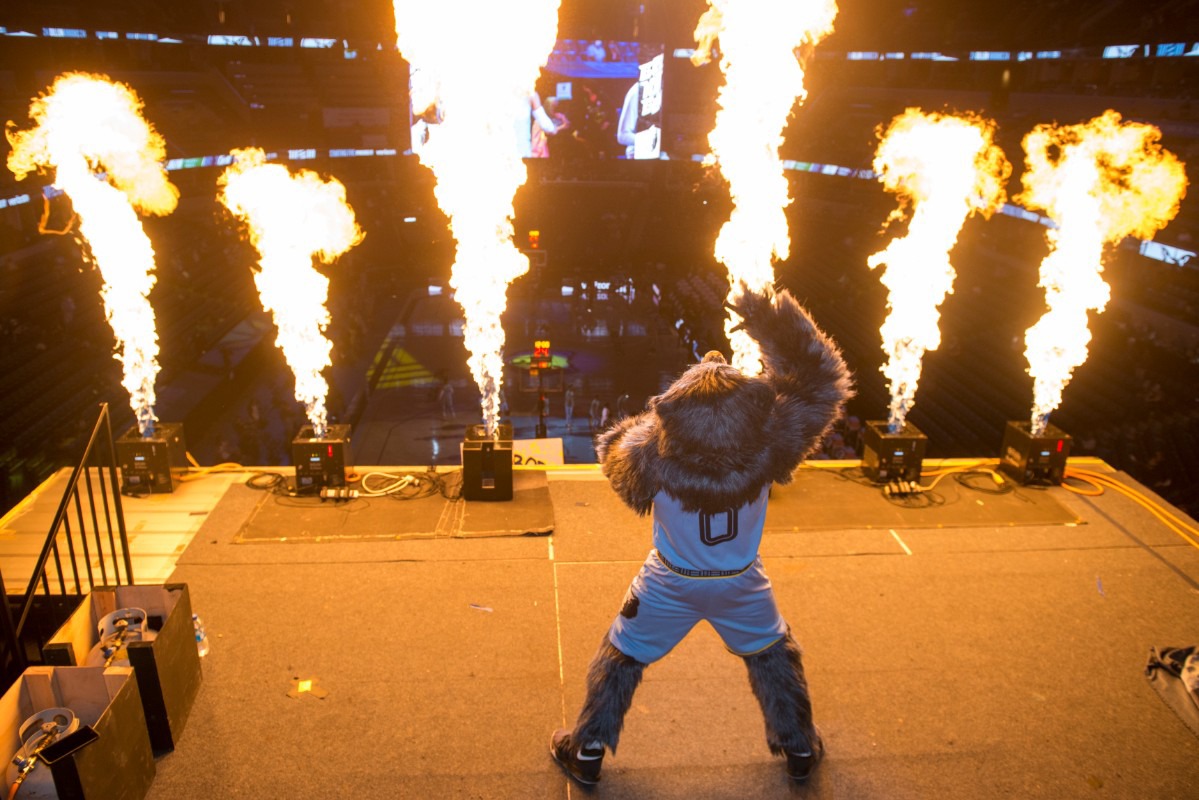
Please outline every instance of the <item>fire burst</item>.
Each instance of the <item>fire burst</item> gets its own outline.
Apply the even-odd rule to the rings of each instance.
[[[889,290],[889,313],[880,331],[888,361],[881,369],[889,380],[891,394],[889,431],[899,433],[914,402],[924,353],[940,346],[939,306],[952,290],[955,273],[948,256],[967,217],[976,212],[988,217],[1004,204],[1004,185],[1012,170],[999,147],[993,143],[994,124],[975,117],[943,115],[910,108],[893,120],[883,136],[872,165],[886,188],[899,196],[900,206],[887,221],[902,218],[910,204],[912,214],[907,236],[892,240],[886,248],[867,259],[871,269],[886,263],[881,279]]]
[[[364,234],[357,225],[353,211],[347,203],[344,185],[334,179],[323,180],[315,173],[304,169],[292,175],[284,165],[266,163],[266,154],[259,148],[232,151],[236,161],[220,177],[220,201],[246,224],[251,242],[260,254],[259,268],[254,277],[264,309],[272,313],[278,331],[277,342],[295,376],[295,398],[304,404],[315,438],[323,436],[327,428],[326,407],[327,384],[321,372],[331,364],[331,344],[323,333],[331,319],[326,308],[329,281],[312,266],[314,256],[327,265],[361,241]]]
[[[123,385],[129,393],[141,436],[153,434],[158,345],[153,310],[147,298],[154,284],[154,251],[136,212],[165,216],[174,210],[179,195],[163,168],[165,142],[141,114],[143,103],[132,89],[98,74],[68,73],[59,76],[49,90],[32,101],[29,115],[36,125],[28,131],[17,131],[10,122],[7,136],[12,148],[6,163],[19,180],[40,169],[55,169],[55,185],[70,198],[79,222],[79,231],[103,280],[101,294],[119,351],[115,356],[123,365]]]
[[[709,0],[709,8],[700,19],[695,35],[699,47],[691,60],[698,65],[711,59],[713,41],[719,36],[720,66],[726,81],[719,91],[715,125],[708,138],[714,155],[729,185],[734,209],[717,237],[714,256],[727,267],[731,294],[743,280],[753,291],[770,291],[774,282],[773,260],[788,257],[790,242],[784,208],[791,202],[778,153],[786,123],[794,103],[805,100],[804,70],[796,49],[815,44],[831,32],[837,11],[835,0]],[[732,331],[741,319],[731,311],[725,325],[733,352],[733,364],[749,375],[762,371],[758,347],[745,331]]]
[[[1026,334],[1026,355],[1034,382],[1034,402],[1030,418],[1033,435],[1043,432],[1051,412],[1057,408],[1074,368],[1085,362],[1090,335],[1087,311],[1103,312],[1111,292],[1101,275],[1104,244],[1114,244],[1129,235],[1149,239],[1176,215],[1187,184],[1182,162],[1159,145],[1160,129],[1150,125],[1123,121],[1117,112],[1110,110],[1086,123],[1072,126],[1039,125],[1023,141],[1028,167],[1022,178],[1024,191],[1016,200],[1032,209],[1044,210],[1058,225],[1046,233],[1051,250],[1040,266],[1040,284],[1046,291],[1047,312]]]
[[[420,151],[420,161],[433,170],[437,182],[435,193],[442,210],[447,214],[457,245],[450,283],[465,314],[464,343],[470,355],[468,364],[481,393],[483,418],[488,434],[494,434],[499,415],[502,380],[504,334],[501,324],[508,284],[528,270],[528,259],[513,245],[513,194],[528,176],[517,146],[514,121],[528,129],[530,117],[529,95],[556,39],[558,0],[525,0],[503,3],[446,2],[429,3],[422,0],[394,0],[397,46],[414,71],[419,71],[434,94],[441,123],[430,127],[428,141]],[[478,67],[485,53],[485,67]]]

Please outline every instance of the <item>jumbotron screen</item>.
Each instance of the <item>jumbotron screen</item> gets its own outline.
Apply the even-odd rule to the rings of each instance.
[[[530,96],[515,105],[513,112],[513,145],[524,158],[621,158],[642,160],[657,159],[662,155],[664,45],[632,42],[565,39],[558,40]],[[430,128],[440,123],[440,107],[429,99],[432,93],[428,77],[415,67],[410,72],[411,150],[418,155],[429,137]]]

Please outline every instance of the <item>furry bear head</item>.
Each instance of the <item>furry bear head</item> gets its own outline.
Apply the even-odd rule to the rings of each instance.
[[[686,458],[692,456],[722,470],[735,466],[729,462],[729,455],[739,452],[755,453],[767,449],[768,424],[775,396],[772,386],[762,379],[749,377],[726,362],[721,352],[710,351],[701,362],[691,367],[662,394],[650,402],[662,424],[658,451],[665,458]]]

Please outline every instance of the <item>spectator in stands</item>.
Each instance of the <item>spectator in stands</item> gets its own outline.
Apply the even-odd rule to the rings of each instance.
[[[616,402],[616,420],[619,420],[623,419],[629,415],[629,397],[628,393],[622,393],[618,398]]]
[[[854,459],[858,456],[853,449],[847,446],[841,434],[835,430],[829,432],[822,443],[822,449],[828,458],[834,460],[850,460]]]
[[[451,420],[455,419],[455,413],[453,399],[454,390],[452,384],[447,377],[443,382],[438,394],[442,420]]]
[[[851,415],[845,419],[843,435],[844,444],[857,456],[861,456],[863,444],[862,435],[862,425],[859,417]]]
[[[262,460],[262,446],[261,433],[256,425],[248,419],[243,417],[235,421],[234,425],[238,438],[239,462],[245,465],[260,465]]]

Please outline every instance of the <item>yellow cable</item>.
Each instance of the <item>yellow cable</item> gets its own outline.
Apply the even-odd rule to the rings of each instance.
[[[1094,487],[1094,491],[1088,491],[1069,485],[1063,479],[1062,487],[1068,491],[1084,496],[1099,496],[1103,495],[1105,491],[1102,485],[1093,480],[1074,473],[1068,470],[1065,474],[1064,478],[1070,478],[1090,485]]]
[[[931,484],[920,487],[925,491],[932,491],[942,479],[949,475],[954,474],[985,473],[990,474],[997,486],[1002,486],[1005,482],[1004,477],[997,471],[981,466],[992,461],[982,460],[972,465],[955,466],[951,468],[922,473],[922,477],[936,476]]]
[[[969,464],[956,465],[949,467],[940,467],[936,469],[922,472],[921,477],[930,477],[957,472],[962,472],[976,469],[986,464],[998,464],[998,459],[982,459]]]
[[[1170,510],[1163,507],[1142,493],[1126,485],[1113,476],[1081,470],[1078,473],[1097,480],[1101,483],[1105,482],[1113,488],[1125,494],[1147,508],[1155,509],[1161,513],[1173,518],[1178,525],[1199,537],[1199,529],[1185,522]]]
[[[1084,470],[1071,470],[1067,474],[1072,477],[1085,479],[1098,486],[1105,486],[1123,494],[1147,510],[1167,527],[1193,546],[1199,549],[1199,542],[1192,538],[1188,533],[1199,537],[1199,529],[1188,524],[1167,509],[1162,507],[1140,492],[1127,486],[1114,477]]]
[[[1199,541],[1191,538],[1186,532],[1187,528],[1178,524],[1174,518],[1166,513],[1160,512],[1146,503],[1145,508],[1162,522],[1167,527],[1184,539],[1193,546],[1199,549]]]
[[[188,460],[193,464],[193,471],[179,477],[179,481],[188,481],[201,479],[215,472],[223,472],[244,471],[245,467],[239,463],[233,462],[224,462],[208,467],[203,467],[192,457],[190,453],[187,453]]]

